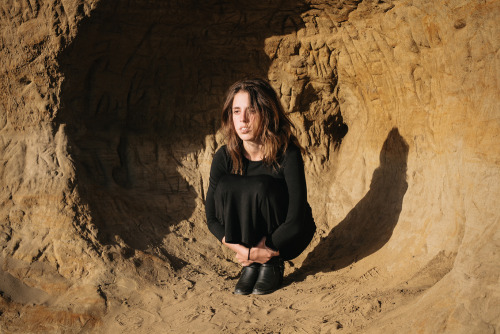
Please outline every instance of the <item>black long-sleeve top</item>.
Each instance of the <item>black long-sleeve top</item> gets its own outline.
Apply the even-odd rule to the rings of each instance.
[[[279,169],[268,166],[261,161],[250,161],[244,158],[244,175],[269,175],[285,182],[287,191],[283,196],[288,196],[288,207],[285,221],[281,223],[278,227],[266,241],[268,247],[279,250],[281,257],[286,260],[296,257],[305,249],[311,240],[316,229],[311,209],[307,201],[307,191],[302,157],[299,148],[290,143],[287,150],[279,160]],[[232,173],[232,160],[224,145],[215,154],[211,167],[209,185],[205,205],[208,229],[221,242],[225,234],[225,228],[217,218],[216,214],[214,196],[218,182],[224,175]]]

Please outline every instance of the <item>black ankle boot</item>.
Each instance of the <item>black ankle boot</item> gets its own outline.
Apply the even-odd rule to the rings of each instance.
[[[259,270],[262,264],[253,262],[251,265],[243,267],[240,278],[235,287],[234,294],[247,295],[252,293],[255,283],[259,275]]]
[[[280,287],[283,281],[284,269],[284,261],[278,257],[274,257],[266,263],[261,265],[258,277],[253,289],[252,293],[255,294],[260,295],[272,293]]]

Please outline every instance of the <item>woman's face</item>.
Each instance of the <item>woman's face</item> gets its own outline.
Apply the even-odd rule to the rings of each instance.
[[[244,91],[239,91],[234,97],[232,107],[232,115],[233,123],[235,130],[239,137],[243,142],[254,142],[257,135],[258,128],[259,122],[259,115],[256,110],[252,108],[248,92]]]

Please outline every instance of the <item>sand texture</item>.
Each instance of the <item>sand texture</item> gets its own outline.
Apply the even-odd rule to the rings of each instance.
[[[500,333],[500,1],[354,0],[215,1],[157,0],[7,0],[0,3],[0,333]],[[223,249],[205,226],[204,202],[212,156],[224,142],[218,130],[225,89],[236,80],[251,76],[268,77],[297,128],[297,135],[307,152],[304,156],[309,199],[318,228],[312,243],[300,257],[286,263],[285,287],[267,296],[238,296],[231,294],[241,270],[230,252]]]

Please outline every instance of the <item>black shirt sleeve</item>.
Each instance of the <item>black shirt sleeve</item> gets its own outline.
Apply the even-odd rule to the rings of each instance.
[[[230,173],[228,161],[228,155],[227,157],[225,146],[223,146],[215,154],[212,162],[209,181],[209,187],[207,193],[205,207],[208,228],[213,235],[221,242],[225,234],[225,228],[219,221],[216,216],[215,203],[214,195],[218,182],[222,176]]]
[[[311,240],[316,229],[311,210],[307,200],[307,192],[303,162],[300,150],[295,146],[290,146],[286,153],[285,159],[283,163],[283,172],[288,191],[289,201],[286,219],[273,233],[270,240],[267,244],[280,251],[281,258],[290,259],[299,255],[307,246]]]

